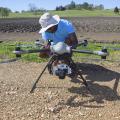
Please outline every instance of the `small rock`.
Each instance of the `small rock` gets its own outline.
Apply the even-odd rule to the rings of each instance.
[[[25,120],[25,117],[22,117],[21,120]]]
[[[73,115],[69,114],[67,115],[71,118],[73,118]]]
[[[80,111],[79,110],[79,114],[82,116],[85,116],[85,114]]]
[[[53,109],[55,108],[51,107],[47,109],[52,112],[55,110]]]
[[[31,113],[27,113],[27,116],[32,116],[32,114]]]
[[[62,108],[62,106],[54,106],[56,107],[52,107],[48,108],[48,110],[54,113],[58,113]]]
[[[43,119],[44,115],[44,114],[42,114],[41,116]]]
[[[99,117],[103,116],[101,115],[103,114],[99,113]]]

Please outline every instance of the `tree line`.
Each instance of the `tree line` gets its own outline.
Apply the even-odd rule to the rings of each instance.
[[[57,11],[72,10],[79,10],[83,9],[90,10],[104,10],[104,5],[100,4],[101,5],[96,5],[90,4],[86,2],[85,2],[82,4],[77,4],[73,1],[70,1],[72,2],[64,6],[60,5],[61,6],[57,6],[55,10]],[[29,6],[29,10],[25,10],[27,11],[23,10],[21,11],[22,13],[26,12],[30,12],[34,14],[32,15],[39,15],[41,12],[41,14],[47,11],[43,8],[37,8],[34,4],[30,3]],[[0,17],[4,18],[9,16],[9,13],[12,12],[9,8],[1,7],[0,8]],[[120,9],[116,6],[114,9],[114,12],[115,14],[119,14]],[[15,13],[19,13],[19,11],[15,11]]]
[[[58,6],[57,6],[55,10],[57,11],[60,10],[60,11],[67,10],[79,10],[83,9],[90,10],[103,10],[104,9],[104,5],[100,4],[101,5],[96,5],[90,4],[86,2],[85,2],[82,4],[77,4],[73,1],[71,1],[71,3],[67,5],[63,6],[62,5]]]

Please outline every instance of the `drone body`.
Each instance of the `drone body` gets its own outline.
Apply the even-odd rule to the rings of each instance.
[[[18,45],[15,50],[15,51],[12,52],[16,54],[16,57],[21,57],[22,54],[34,53],[49,52],[50,52],[50,56],[51,56],[47,64],[38,78],[32,88],[30,92],[33,92],[36,87],[36,85],[39,80],[46,69],[47,67],[49,72],[49,73],[53,75],[55,75],[59,77],[59,79],[63,79],[67,76],[72,77],[72,78],[77,75],[78,76],[80,76],[83,81],[83,83],[86,87],[88,86],[86,81],[83,77],[81,73],[72,59],[72,55],[74,52],[81,53],[89,54],[93,54],[101,56],[102,59],[106,59],[106,57],[108,54],[107,49],[103,49],[102,51],[92,51],[84,50],[72,49],[72,47],[62,42],[58,42],[57,44],[50,44],[50,47],[48,48],[43,47],[42,49],[30,50],[21,50],[21,49]],[[79,44],[80,45],[87,46],[87,42],[85,39],[85,41]],[[41,46],[45,46],[44,45],[39,43],[39,41],[36,41],[36,44]]]

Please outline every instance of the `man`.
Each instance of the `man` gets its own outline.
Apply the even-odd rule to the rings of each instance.
[[[76,38],[75,30],[71,22],[68,21],[64,19],[60,19],[58,15],[54,15],[53,17],[50,13],[47,13],[43,14],[39,20],[39,22],[42,28],[41,29],[39,32],[41,35],[42,33],[42,36],[43,40],[47,42],[47,44],[48,42],[47,47],[49,47],[49,41],[51,40],[53,44],[57,44],[59,42],[63,42],[75,49],[77,47],[78,43],[77,36]],[[43,52],[45,53],[40,53],[39,56],[41,57],[45,57],[49,54],[47,53]],[[58,60],[54,61],[53,66],[53,68],[62,61],[56,61]],[[66,60],[66,62],[64,61],[66,64],[67,62]]]
[[[72,24],[73,23],[71,23],[68,21],[64,19],[60,19],[58,15],[54,15],[53,17],[50,13],[46,13],[44,14],[43,14],[39,20],[39,22],[42,28],[40,28],[42,29],[38,32],[42,34],[42,37],[45,41],[52,40],[54,44],[58,43],[59,42],[64,42],[70,46],[74,48],[76,48],[78,43],[77,36],[76,38],[75,30]]]
[[[76,48],[78,43],[77,36],[76,38],[75,30],[72,24],[73,23],[71,23],[68,21],[64,19],[60,19],[58,15],[54,15],[53,17],[50,13],[46,13],[44,14],[40,17],[39,22],[42,28],[41,29],[39,32],[41,35],[42,33],[42,36],[43,40],[47,42],[47,44],[50,39],[53,43],[54,44],[58,43],[59,42],[65,42],[65,43],[73,48]]]

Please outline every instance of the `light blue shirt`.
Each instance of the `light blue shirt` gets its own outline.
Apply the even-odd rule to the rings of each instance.
[[[64,42],[68,35],[69,34],[75,32],[75,30],[71,22],[67,21],[68,20],[61,19],[58,24],[58,27],[55,33],[44,32],[42,33],[42,37],[45,41],[49,40],[53,40],[54,45],[55,44],[59,42]]]

